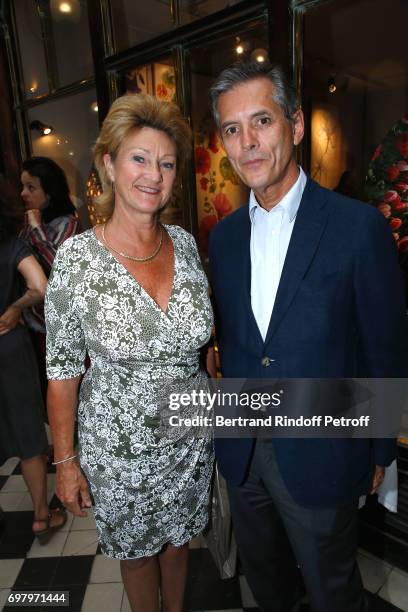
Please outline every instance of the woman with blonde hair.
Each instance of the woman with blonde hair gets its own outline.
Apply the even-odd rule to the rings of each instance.
[[[161,225],[158,215],[173,195],[191,150],[191,131],[177,107],[143,94],[116,99],[107,115],[95,147],[95,164],[104,186],[100,202],[108,219],[107,223],[66,241],[57,253],[46,297],[48,392],[48,411],[54,441],[58,496],[77,517],[86,515],[82,508],[91,506],[87,480],[94,498],[96,523],[103,553],[120,560],[123,580],[132,610],[158,611],[160,589],[163,610],[181,612],[187,571],[188,542],[206,526],[213,452],[210,434],[196,437],[161,426],[161,419],[166,401],[166,382],[175,381],[184,388],[205,383],[206,375],[199,366],[199,353],[209,340],[212,326],[212,313],[207,284],[193,237],[180,227]],[[74,452],[73,437],[78,388],[86,351],[92,363],[81,384],[78,414],[79,426],[79,453]]]

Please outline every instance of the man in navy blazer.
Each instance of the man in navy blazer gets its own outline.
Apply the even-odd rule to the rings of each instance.
[[[217,224],[210,237],[210,273],[213,287],[222,375],[229,378],[290,378],[401,377],[407,374],[405,306],[395,242],[384,218],[371,206],[342,196],[319,186],[295,163],[294,149],[303,139],[304,119],[294,92],[279,67],[256,63],[238,64],[224,71],[211,88],[212,106],[223,144],[234,170],[251,189],[250,202]],[[367,609],[357,562],[357,512],[359,495],[376,491],[384,476],[384,468],[395,459],[395,440],[378,439],[272,439],[216,439],[219,468],[227,480],[233,521],[243,569],[259,606],[263,611],[284,612],[299,609],[298,568],[299,566],[313,612],[355,612]]]

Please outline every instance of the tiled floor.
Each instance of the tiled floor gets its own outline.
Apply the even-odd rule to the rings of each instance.
[[[122,584],[118,562],[99,554],[94,520],[91,511],[86,519],[75,518],[70,516],[63,530],[57,533],[46,546],[40,546],[31,533],[32,514],[31,503],[19,468],[18,460],[10,460],[0,468],[0,505],[5,511],[5,524],[0,536],[0,609],[11,609],[4,605],[11,589],[34,590],[68,590],[70,594],[70,610],[86,612],[131,612]],[[227,580],[220,580],[208,550],[201,546],[201,540],[192,542],[186,600],[186,611],[208,611],[229,612],[256,611],[256,605],[244,577],[240,576]],[[361,550],[359,560],[365,587],[370,594],[374,612],[408,611],[408,575]],[[49,499],[53,496],[55,475],[48,474]],[[55,609],[48,607],[43,610]]]

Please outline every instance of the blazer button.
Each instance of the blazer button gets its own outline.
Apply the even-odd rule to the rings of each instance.
[[[265,367],[269,367],[272,360],[267,356],[264,356],[261,361],[262,366]]]

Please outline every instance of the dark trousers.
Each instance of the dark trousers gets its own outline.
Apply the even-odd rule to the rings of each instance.
[[[298,505],[291,497],[281,477],[274,455],[272,443],[268,440],[257,440],[248,478],[241,487],[228,487],[233,524],[241,561],[248,583],[262,612],[286,612],[298,610],[300,593],[299,582],[299,566],[313,612],[361,612],[367,609],[361,578],[356,560],[357,550],[357,502],[340,508],[306,508]]]

